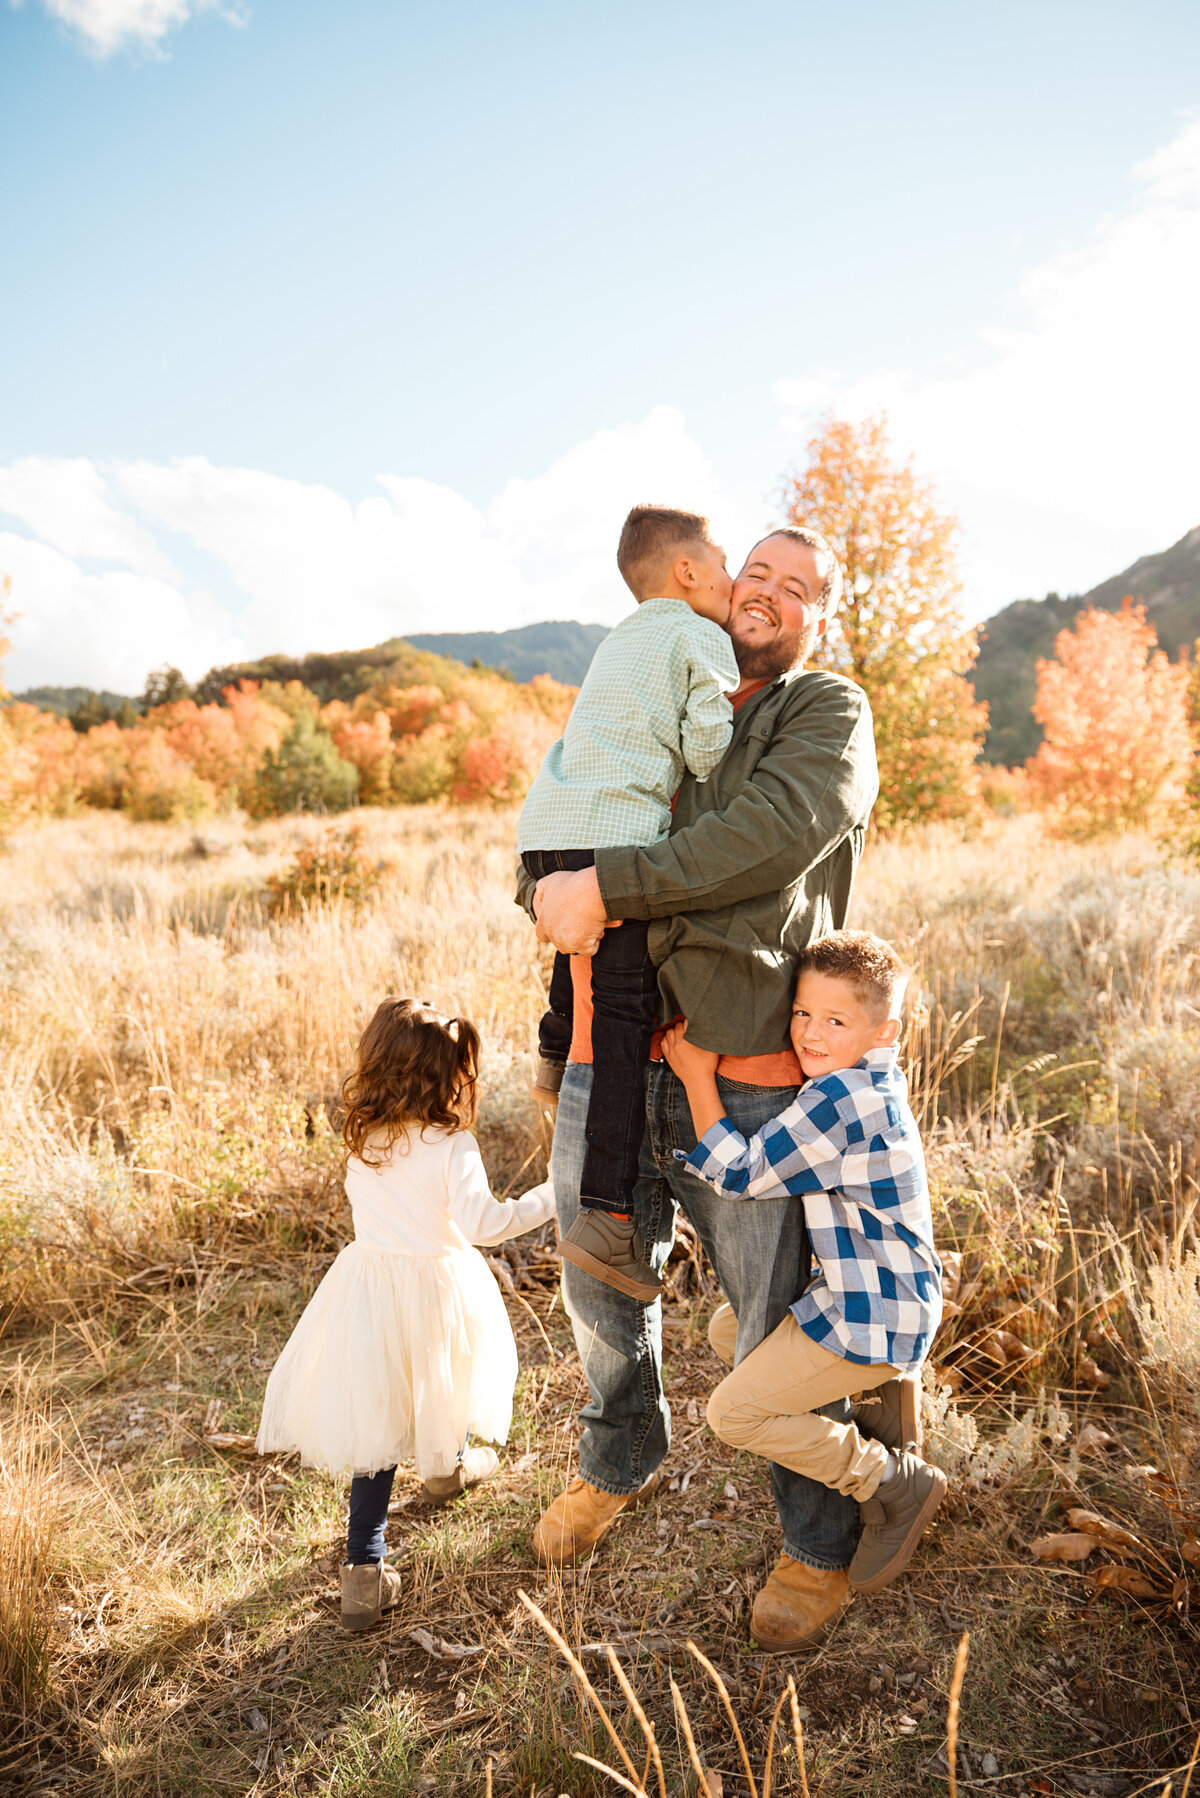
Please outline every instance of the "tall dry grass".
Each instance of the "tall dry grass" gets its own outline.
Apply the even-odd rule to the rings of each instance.
[[[16,1705],[23,1710],[40,1696],[46,1686],[49,1666],[51,1583],[59,1493],[57,1478],[59,1455],[49,1419],[18,1362],[5,1405],[0,1411],[0,1706]]]
[[[153,1656],[180,1656],[177,1638],[256,1586],[264,1555],[301,1557],[305,1531],[322,1540],[336,1527],[337,1495],[284,1497],[259,1467],[242,1488],[220,1468],[200,1472],[170,1455],[198,1452],[195,1423],[164,1410],[164,1445],[133,1502],[114,1498],[141,1422],[130,1408],[144,1360],[165,1394],[204,1384],[195,1371],[241,1357],[265,1307],[276,1339],[346,1232],[335,1105],[359,1030],[384,991],[416,991],[477,1020],[486,1045],[480,1137],[497,1190],[541,1175],[544,1151],[527,1090],[547,959],[512,900],[514,814],[434,808],[359,813],[365,857],[386,867],[368,901],[271,909],[269,887],[324,824],[219,819],[202,833],[102,814],[16,832],[0,859],[0,1321],[6,1363],[0,1467],[0,1580],[25,1596],[2,1618],[9,1693],[34,1694],[45,1672],[52,1567],[63,1563],[81,1592],[117,1590],[98,1711],[113,1769],[142,1765],[119,1706]],[[1001,1486],[1045,1454],[1074,1481],[1080,1407],[1099,1379],[1133,1394],[1179,1492],[1197,1466],[1195,1189],[1200,1148],[1200,874],[1146,839],[1064,847],[1019,818],[970,838],[941,828],[871,844],[858,881],[853,920],[893,938],[920,969],[907,1049],[928,1151],[940,1244],[956,1257],[958,1311],[939,1340],[931,1403],[939,1454],[966,1489]],[[64,1524],[42,1396],[53,1382],[13,1376],[13,1355],[46,1346],[54,1328],[79,1363],[72,1380],[96,1414],[74,1446],[78,1518]],[[678,1292],[706,1291],[696,1256],[673,1271]],[[302,1527],[272,1523],[291,1504],[312,1506]]]

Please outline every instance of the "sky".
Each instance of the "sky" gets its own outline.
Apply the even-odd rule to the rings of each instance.
[[[631,605],[612,558],[624,512],[645,498],[707,511],[732,563],[780,514],[780,488],[822,416],[887,411],[898,454],[911,454],[963,526],[964,614],[980,621],[1014,598],[1082,591],[1199,525],[1200,13],[1193,0],[849,0],[840,7],[803,0],[609,0],[591,7],[532,0],[0,0],[0,572],[12,577],[8,687],[66,683],[139,694],[149,669],[171,662],[193,679],[211,665],[258,654],[360,647],[404,632],[501,629],[550,617],[615,622]]]

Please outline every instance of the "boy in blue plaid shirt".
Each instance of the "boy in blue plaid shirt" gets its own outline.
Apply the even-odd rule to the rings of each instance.
[[[848,1572],[852,1591],[880,1591],[903,1570],[946,1490],[945,1475],[918,1457],[914,1374],[927,1354],[941,1316],[941,1265],[936,1254],[922,1148],[897,1060],[905,971],[891,946],[866,932],[842,931],[818,940],[801,953],[790,1035],[807,1081],[788,1108],[748,1141],[733,1129],[723,1112],[715,1077],[716,1056],[687,1043],[684,1024],[666,1033],[664,1055],[686,1088],[697,1138],[696,1149],[676,1155],[720,1193],[739,1200],[802,1198],[816,1264],[812,1278],[779,1327],[737,1363],[709,1400],[708,1421],[718,1436],[859,1500],[864,1531]],[[818,1407],[879,1388],[883,1419],[870,1436],[820,1414]],[[710,1338],[720,1354],[734,1320],[724,1306],[714,1319]]]
[[[597,848],[652,844],[668,834],[673,800],[686,769],[703,782],[718,764],[731,738],[733,712],[729,697],[741,680],[726,626],[733,584],[704,516],[641,505],[628,514],[618,543],[617,566],[639,604],[598,647],[561,738],[550,749],[522,807],[517,844],[527,874],[534,879],[593,865]],[[661,1297],[661,1281],[650,1265],[630,1209],[645,1121],[645,1072],[657,1010],[657,973],[648,948],[649,922],[633,920],[606,929],[594,951],[591,964],[593,1073],[579,1214],[559,1245],[562,1258],[646,1306]],[[569,958],[559,953],[540,1030],[539,1090],[560,1083],[572,1035],[573,991]]]

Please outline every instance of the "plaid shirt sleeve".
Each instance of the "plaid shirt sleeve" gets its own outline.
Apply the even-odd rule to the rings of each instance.
[[[786,1110],[747,1140],[724,1117],[710,1128],[690,1156],[679,1150],[675,1154],[725,1197],[749,1199],[802,1195],[839,1183],[848,1143],[846,1127],[836,1102],[819,1082],[803,1088]]]
[[[724,1196],[744,1199],[801,1197],[817,1266],[809,1286],[791,1308],[799,1325],[814,1339],[848,1361],[907,1369],[923,1361],[941,1317],[941,1266],[934,1248],[931,1211],[920,1140],[893,1049],[872,1050],[856,1067],[811,1081],[786,1110],[747,1140],[723,1118],[713,1125],[690,1154],[676,1150],[677,1157]]]

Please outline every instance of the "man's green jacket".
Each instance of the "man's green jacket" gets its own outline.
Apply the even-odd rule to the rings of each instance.
[[[809,942],[843,926],[878,782],[870,708],[863,690],[837,674],[799,669],[778,677],[737,709],[730,747],[712,775],[703,782],[684,776],[668,837],[647,848],[621,847],[596,850],[596,871],[608,918],[653,920],[648,943],[659,974],[660,1017],[686,1016],[689,1038],[702,1047],[738,1057],[776,1052],[787,1044],[796,956]],[[517,898],[528,908],[535,883],[522,875]]]

